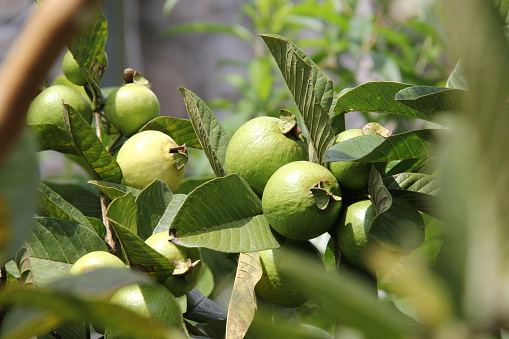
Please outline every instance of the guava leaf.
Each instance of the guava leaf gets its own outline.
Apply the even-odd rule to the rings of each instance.
[[[86,337],[86,326],[83,322],[82,324],[78,324],[66,325],[56,326],[51,332],[41,336],[37,336],[37,339],[54,339],[56,335],[61,339],[69,339],[82,338]],[[39,312],[35,314],[40,314]]]
[[[219,177],[226,175],[224,168],[226,149],[229,142],[230,138],[208,106],[194,93],[182,87],[178,88],[181,92],[189,115],[191,119],[192,124],[202,148],[208,159],[214,172]]]
[[[311,143],[312,143],[320,163],[323,161],[323,156],[325,152],[332,144],[334,140],[334,132],[329,121],[329,111],[332,105],[333,99],[333,87],[332,80],[301,50],[293,43],[287,39],[281,36],[270,34],[261,35],[277,63],[301,113],[303,121],[309,134]]]
[[[406,200],[394,198],[389,209],[383,213],[377,215],[371,224],[369,234],[383,247],[389,250],[400,252],[407,253],[419,247],[424,242],[424,222],[422,218],[419,214],[415,215],[415,208]]]
[[[164,215],[166,210],[173,198],[173,194],[166,183],[158,179],[156,180],[140,192],[140,193],[136,199],[138,227],[137,233],[141,238],[145,240],[152,235],[154,230],[157,226]]]
[[[382,178],[379,172],[372,165],[368,182],[368,191],[370,196],[370,200],[372,201],[377,215],[385,212],[391,207],[392,203],[392,197],[389,191],[385,186],[383,182]]]
[[[440,203],[438,198],[439,184],[440,181],[438,177],[430,175],[418,173],[402,173],[396,175],[390,176],[383,179],[384,183],[391,194],[408,201],[417,209],[436,218],[441,218],[440,212]]]
[[[192,124],[190,120],[177,118],[173,117],[162,116],[154,119],[150,121],[144,126],[139,131],[152,130],[160,131],[170,136],[179,146],[184,144],[188,147],[201,149],[202,148],[194,130]]]
[[[36,207],[37,181],[37,171],[38,167],[35,155],[36,149],[36,143],[32,136],[25,130],[20,135],[13,145],[11,150],[4,160],[0,169],[0,199],[4,215],[2,227],[1,242],[3,246],[0,250],[0,264],[4,264],[8,260],[14,258],[15,254],[23,244],[32,223],[32,218]]]
[[[468,85],[467,80],[462,69],[461,62],[460,60],[456,65],[454,69],[449,76],[448,81],[447,79],[446,87],[451,88],[453,88],[463,90],[468,90]]]
[[[239,258],[236,275],[228,309],[228,315],[226,325],[226,339],[235,338],[243,338],[247,332],[254,318],[256,307],[256,300],[254,288],[260,279],[263,272],[258,251],[251,253],[240,253]]]
[[[377,135],[364,135],[335,144],[326,153],[324,158],[325,162],[342,161],[371,162],[388,162],[393,160],[410,159],[427,158],[432,155],[438,136],[445,131],[437,129],[426,129],[394,134],[387,138]]]
[[[507,25],[509,25],[509,1],[507,0],[496,0],[495,3],[495,5],[506,24]]]
[[[80,155],[86,160],[96,179],[114,183],[120,183],[122,177],[122,173],[120,167],[113,156],[106,150],[92,128],[72,106],[64,103],[64,121],[67,129],[73,140]]]
[[[401,173],[409,172],[414,173],[419,173],[423,171],[425,166],[429,165],[431,158],[419,158],[417,159],[405,159],[397,162],[396,164],[389,168],[390,163],[387,167],[387,170],[385,174],[386,176],[390,176],[395,175]]]
[[[41,151],[50,150],[77,155],[79,154],[74,145],[74,143],[67,132],[54,124],[35,124],[29,126],[32,132],[37,139],[39,148]]]
[[[335,109],[337,114],[353,111],[371,112],[397,114],[421,119],[429,121],[434,121],[442,119],[442,114],[430,114],[421,112],[395,100],[395,95],[403,89],[413,86],[408,84],[380,81],[382,82],[368,82],[342,93],[337,99]]]
[[[58,218],[73,221],[74,221],[95,232],[96,232],[96,228],[94,226],[85,216],[85,215],[74,206],[68,202],[42,182],[39,182],[38,190],[39,192],[39,207],[46,217]]]
[[[186,196],[185,194],[174,194],[173,197],[167,206],[163,214],[160,218],[156,226],[153,230],[153,234],[165,231],[169,231],[169,228],[177,212],[180,208],[185,200]]]
[[[18,276],[23,286],[30,288],[34,288],[36,285],[36,280],[32,272],[32,268],[30,260],[30,251],[27,246],[23,247],[17,252],[14,260],[15,264],[15,268],[8,264],[6,266],[6,270],[14,276]],[[17,268],[17,272],[15,271]]]
[[[338,244],[334,237],[331,237],[327,243],[323,256],[323,261],[327,271],[330,272],[335,272],[339,269],[341,258],[341,252]]]
[[[90,222],[90,217],[98,219],[102,219],[102,209],[101,205],[100,198],[97,194],[91,193],[93,192],[86,190],[82,190],[84,191],[79,192],[76,196],[72,201],[72,205],[78,209],[82,214],[86,216]]]
[[[272,232],[268,222],[263,214],[260,200],[245,181],[237,175],[233,174],[222,178],[216,178],[198,187],[189,194],[175,216],[170,228],[175,230],[176,237],[173,241],[177,244],[190,247],[203,247],[222,252],[235,253],[250,252],[279,247],[279,243]]]
[[[135,337],[170,338],[181,339],[182,337],[179,330],[173,330],[162,327],[159,323],[149,318],[140,315],[119,305],[101,301],[92,301],[83,299],[58,290],[42,289],[24,289],[17,286],[11,286],[0,291],[0,306],[26,307],[36,313],[29,317],[30,321],[12,321],[13,327],[2,329],[2,337],[9,338],[25,338],[43,334],[49,332],[55,325],[66,323],[79,323],[84,322],[91,323],[128,333]],[[79,277],[73,277],[73,279],[79,279]]]
[[[124,226],[112,220],[111,224],[117,236],[119,242],[122,248],[123,253],[131,268],[135,269],[152,277],[162,284],[173,271],[174,267],[169,260],[144,242],[141,238]]]
[[[106,215],[109,220],[115,223],[122,225],[135,234],[138,235],[138,206],[136,203],[136,198],[130,193],[115,199],[109,205],[106,212]]]
[[[419,111],[431,115],[438,115],[441,113],[460,113],[462,102],[468,93],[464,90],[429,86],[412,86],[401,90],[396,94],[395,99],[399,102]]]
[[[114,183],[103,181],[93,180],[87,181],[96,187],[104,194],[110,199],[113,200],[122,196],[126,195],[127,193],[131,193],[136,198],[141,191],[141,190],[132,187]]]
[[[280,130],[283,134],[286,134],[290,132],[297,124],[296,116],[292,113],[286,110],[282,109],[280,111],[280,121],[278,122],[278,126]]]
[[[208,265],[204,262],[203,263],[203,268],[202,273],[198,282],[195,288],[196,289],[203,295],[207,297],[211,295],[211,294],[214,290],[215,285],[214,282],[214,275],[212,271]],[[225,320],[226,318],[226,314],[224,318]],[[189,300],[188,298],[188,302],[189,304]]]
[[[105,47],[108,36],[108,24],[100,6],[96,6],[94,14],[83,30],[68,44],[68,48],[77,62],[86,78],[94,94],[94,98],[102,101],[102,93],[100,87],[101,79],[107,67],[107,57],[105,53]]]
[[[225,320],[227,317],[227,313],[213,301],[206,297],[196,288],[187,293],[187,309],[184,315],[186,319],[202,323],[205,323],[220,320]]]

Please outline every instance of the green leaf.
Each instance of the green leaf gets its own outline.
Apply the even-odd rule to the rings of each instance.
[[[138,235],[138,207],[136,203],[136,198],[130,193],[115,199],[110,203],[106,212],[106,215],[109,220],[117,224],[119,224],[125,227],[130,231],[137,235]]]
[[[335,109],[337,114],[353,111],[384,113],[397,114],[421,119],[429,121],[441,120],[441,114],[421,112],[395,100],[396,94],[405,88],[412,87],[411,85],[393,82],[368,82],[341,94],[337,99]]]
[[[228,24],[208,22],[194,22],[192,23],[185,23],[174,25],[167,29],[163,30],[163,35],[168,35],[193,32],[196,33],[220,33],[233,35],[238,37],[249,42],[252,42],[253,38],[252,32],[241,25],[237,24]]]
[[[283,37],[270,34],[260,35],[265,41],[277,63],[301,113],[303,121],[305,125],[318,158],[322,163],[324,153],[332,144],[334,140],[334,132],[329,121],[329,111],[331,107],[333,99],[333,87],[332,80],[301,50],[294,43]]]
[[[86,331],[85,324],[84,323],[80,324],[64,325],[57,327],[49,333],[42,336],[38,336],[37,339],[55,339],[55,336],[57,336],[61,339],[69,339],[84,338],[86,335]],[[51,334],[55,332],[55,335]]]
[[[96,187],[104,194],[110,199],[113,200],[122,196],[126,195],[127,193],[131,193],[136,198],[141,191],[141,190],[131,187],[119,184],[109,182],[94,180],[87,181]]]
[[[12,146],[12,149],[3,161],[0,171],[0,208],[3,215],[0,220],[0,230],[3,234],[0,238],[0,264],[4,264],[8,260],[13,258],[23,243],[32,223],[32,217],[36,207],[37,163],[35,158],[36,144],[31,135],[25,130],[18,138]]]
[[[392,164],[388,164],[385,176],[391,176],[397,174],[406,172],[410,172],[417,173],[423,171],[430,162],[430,158],[419,158],[417,159],[407,159],[399,161],[394,161],[398,163]],[[389,165],[393,165],[390,167],[389,169]]]
[[[177,118],[173,117],[162,116],[154,119],[149,122],[139,130],[141,131],[150,130],[155,130],[160,131],[168,135],[179,145],[185,144],[188,147],[201,149],[200,143],[193,128],[192,124],[190,120]]]
[[[40,182],[38,187],[40,203],[39,201],[39,207],[46,217],[58,218],[76,222],[93,231],[96,232],[96,229],[92,223],[87,219],[83,213],[74,206],[68,202],[42,182]]]
[[[138,224],[137,233],[141,238],[145,240],[152,235],[154,230],[160,222],[161,219],[164,215],[173,197],[173,195],[167,184],[157,178],[156,180],[140,192],[140,193],[136,199]]]
[[[189,177],[185,178],[174,193],[181,194],[188,194],[197,187],[212,179],[216,178],[213,174],[208,176],[202,177]]]
[[[426,114],[433,115],[438,117],[440,113],[460,113],[462,103],[468,92],[463,90],[440,87],[426,86],[410,86],[398,92],[395,97],[396,100],[410,107]]]
[[[495,0],[495,5],[506,24],[507,25],[509,25],[509,1],[507,0]]]
[[[153,235],[154,234],[165,231],[169,231],[170,226],[176,214],[182,205],[186,198],[186,195],[182,194],[174,194],[173,197],[167,207],[153,231]]]
[[[263,214],[260,200],[245,181],[237,175],[232,174],[222,178],[216,178],[200,186],[190,193],[175,216],[170,227],[175,230],[177,239],[172,240],[177,244],[192,247],[204,247],[218,251],[232,253],[251,252],[279,247],[279,243],[272,232],[268,222]]]
[[[327,243],[323,256],[323,261],[327,271],[330,272],[337,272],[340,264],[341,258],[341,252],[338,244],[335,239],[335,237],[331,237]]]
[[[64,122],[76,146],[80,155],[86,160],[96,179],[116,183],[120,183],[122,176],[121,170],[115,159],[108,152],[104,147],[92,128],[74,108],[67,104],[64,104]]]
[[[446,85],[446,87],[451,88],[453,88],[463,90],[468,90],[468,85],[467,80],[462,69],[461,62],[458,62],[448,78]]]
[[[19,278],[23,286],[30,288],[34,288],[36,286],[36,282],[34,276],[32,272],[32,267],[30,261],[30,250],[25,246],[20,249],[16,254],[14,261],[18,271],[18,275],[10,269],[8,264],[6,267],[11,274],[15,276],[19,276]]]
[[[111,224],[116,234],[123,251],[125,257],[130,267],[148,275],[152,277],[162,284],[175,268],[169,260],[144,242],[141,238],[124,226],[112,220]]]
[[[76,195],[76,197],[72,201],[72,205],[78,209],[81,213],[87,217],[90,222],[90,217],[98,219],[102,219],[102,209],[100,199],[98,195],[87,190],[83,190]]]
[[[228,310],[228,314],[226,326],[226,339],[233,338],[243,338],[247,332],[254,318],[256,309],[256,300],[254,288],[262,276],[262,268],[258,251],[251,253],[240,253],[234,284]]]
[[[225,320],[228,314],[213,301],[204,296],[197,288],[195,288],[187,294],[187,311],[183,314],[186,319],[202,323],[204,323],[221,320]]]
[[[102,93],[100,87],[101,79],[107,67],[107,57],[105,53],[105,47],[108,36],[108,24],[101,10],[100,6],[96,6],[93,14],[84,28],[68,45],[68,47],[81,69],[91,87],[95,98],[102,100]]]
[[[34,125],[29,125],[32,132],[37,139],[39,148],[41,151],[50,150],[77,155],[79,154],[74,145],[74,143],[67,132],[54,124],[36,124]]]
[[[399,197],[408,201],[416,208],[421,211],[437,218],[441,218],[440,213],[440,203],[438,198],[439,184],[439,178],[431,175],[416,173],[402,173],[396,175],[387,177],[383,179],[384,183],[389,191],[395,196]]]
[[[195,288],[199,290],[203,295],[207,297],[210,296],[213,291],[215,286],[214,283],[214,275],[212,271],[209,267],[204,261],[203,263],[203,268],[202,273],[198,282]],[[226,316],[223,318],[226,319]]]
[[[425,129],[407,132],[393,135],[387,138],[377,135],[369,135],[361,136],[338,143],[334,145],[326,152],[324,160],[327,162],[338,161],[379,162],[388,162],[394,160],[427,158],[431,155],[434,149],[437,137],[442,130]]]
[[[386,212],[391,207],[392,203],[392,197],[390,193],[383,183],[382,178],[379,172],[378,172],[373,165],[371,168],[368,185],[368,191],[370,196],[370,200],[372,201],[377,215]]]
[[[221,177],[225,175],[224,167],[226,150],[230,138],[213,113],[201,99],[192,92],[182,87],[178,88],[181,92],[189,115],[195,131],[202,147],[207,157],[216,176]]]

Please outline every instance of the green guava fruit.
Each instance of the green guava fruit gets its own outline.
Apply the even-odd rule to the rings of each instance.
[[[282,264],[281,261],[287,251],[291,251],[308,256],[314,259],[318,259],[319,254],[316,248],[308,241],[299,241],[287,239],[281,247],[274,249],[265,250],[259,252],[261,265],[263,270],[262,275],[255,287],[255,290],[260,297],[272,303],[283,307],[292,308],[303,305],[309,299],[306,295],[303,286],[292,278],[281,271]],[[317,265],[323,264],[317,260]]]
[[[282,166],[290,162],[301,160],[308,160],[309,156],[305,142],[291,133],[283,133],[281,129],[282,119],[271,117],[259,117],[250,120],[244,124],[235,132],[228,145],[225,158],[225,169],[228,174],[234,173],[239,175],[248,183],[255,193],[261,196],[268,180],[275,171]]]
[[[92,112],[90,103],[83,95],[73,88],[63,85],[54,85],[43,90],[32,102],[29,107],[27,115],[27,122],[29,125],[38,124],[54,124],[65,130],[63,114],[63,101],[71,106],[90,124],[92,120]]]
[[[124,307],[142,316],[153,320],[168,328],[181,329],[183,322],[183,317],[181,308],[175,296],[165,287],[158,283],[154,283],[149,285],[142,285],[136,284],[121,288],[110,298],[110,303],[116,304]],[[118,330],[110,328],[106,328],[105,337],[111,339],[116,338],[120,339],[129,338],[133,338],[127,333],[123,333]]]
[[[390,225],[386,232],[391,240],[383,243],[378,242],[372,235],[374,225],[373,221],[376,216],[375,208],[371,200],[362,200],[354,203],[343,210],[338,220],[336,227],[338,243],[340,247],[342,255],[351,266],[366,270],[376,271],[388,268],[398,260],[406,252],[416,248],[424,241],[424,222],[420,213],[405,200],[398,198],[393,198],[392,206],[385,212],[379,216],[378,224],[383,223]]]
[[[142,189],[152,183],[155,179],[159,179],[165,182],[173,192],[177,189],[183,179],[187,157],[185,146],[178,146],[170,136],[158,131],[147,130],[136,134],[130,138],[124,143],[119,151],[116,159],[122,171],[123,175],[122,183],[135,188]]]
[[[177,297],[183,296],[192,290],[197,284],[203,270],[203,266],[201,252],[199,248],[190,248],[177,245],[171,242],[171,238],[168,232],[159,232],[149,237],[145,242],[148,245],[168,259],[176,269],[164,282],[164,286],[167,288]]]
[[[366,163],[347,161],[329,162],[329,169],[334,175],[341,186],[355,190],[366,188],[368,185],[369,176],[372,165],[371,163]],[[349,129],[340,133],[336,136],[335,143],[337,143],[363,135],[362,130],[360,129]]]
[[[79,86],[83,86],[87,84],[87,80],[85,76],[79,66],[77,62],[69,50],[64,56],[62,63],[62,70],[67,79],[74,84]]]
[[[127,137],[131,136],[137,132],[148,122],[160,116],[160,107],[159,102],[155,94],[147,87],[143,85],[135,83],[128,83],[123,86],[112,91],[107,97],[105,101],[105,105],[103,110],[106,118],[114,125],[117,130]]]
[[[126,269],[126,265],[119,258],[112,254],[108,252],[104,251],[94,251],[86,254],[77,260],[72,267],[70,271],[71,275],[78,275],[86,273],[97,269],[104,268],[113,268]]]
[[[61,75],[56,76],[51,84],[52,86],[57,85],[64,85],[72,88],[76,90],[80,93],[89,101],[85,88],[81,86],[76,85],[70,81],[69,81],[65,75],[61,74]]]
[[[337,181],[328,169],[318,164],[307,161],[295,161],[281,167],[270,177],[265,188],[262,199],[262,209],[270,224],[277,232],[287,238],[297,240],[306,240],[314,238],[324,233],[333,226],[341,210],[341,190]]]

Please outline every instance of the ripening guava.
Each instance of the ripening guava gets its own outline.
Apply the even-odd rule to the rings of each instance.
[[[72,53],[69,50],[64,56],[62,63],[62,70],[67,79],[74,84],[80,86],[84,86],[87,82],[87,80],[79,66],[77,62],[74,58]]]
[[[105,101],[104,113],[109,122],[114,125],[116,129],[126,136],[131,136],[137,132],[148,122],[156,118],[160,115],[160,107],[158,99],[154,93],[147,87],[143,85],[135,83],[128,83],[123,86],[110,92]]]
[[[110,303],[116,304],[124,307],[136,313],[141,316],[152,319],[157,322],[166,327],[180,330],[183,323],[183,317],[181,308],[175,296],[166,288],[160,284],[154,283],[147,285],[142,285],[136,284],[121,288],[110,298]],[[106,328],[105,337],[110,339],[117,338],[117,339],[132,338],[128,333],[124,333],[117,329]]]
[[[314,259],[319,259],[319,253],[315,247],[308,241],[298,241],[287,239],[281,247],[274,249],[265,250],[259,252],[261,265],[263,270],[262,275],[254,289],[260,297],[274,304],[284,307],[292,308],[300,306],[309,300],[302,285],[281,271],[282,264],[281,261],[287,251],[293,251],[300,254],[309,256]],[[317,265],[322,264],[317,260]]]
[[[203,268],[202,258],[200,249],[176,245],[172,243],[168,232],[159,232],[149,237],[145,242],[148,245],[167,258],[176,269],[164,282],[164,286],[167,288],[177,297],[183,296],[192,290],[197,284],[202,272]]]
[[[77,260],[72,267],[70,271],[71,275],[77,275],[86,273],[97,269],[104,268],[113,268],[126,269],[126,265],[119,258],[112,254],[108,252],[104,251],[94,251],[86,254]]]
[[[65,130],[63,114],[63,101],[71,106],[90,124],[92,120],[92,111],[90,103],[83,95],[73,88],[63,85],[54,85],[43,90],[32,102],[29,107],[27,115],[27,122],[29,125],[38,124],[54,124]]]
[[[262,209],[270,224],[277,232],[285,237],[296,240],[306,240],[314,238],[324,233],[333,226],[341,210],[341,190],[337,181],[328,169],[316,163],[305,161],[295,161],[282,166],[269,178],[262,197]]]
[[[169,136],[159,131],[147,130],[136,134],[130,138],[124,143],[119,151],[116,159],[122,171],[123,176],[122,183],[135,188],[142,189],[152,183],[155,179],[159,179],[165,182],[173,192],[179,187],[184,175],[184,167],[187,162],[187,154],[184,146],[178,146],[174,140]]]
[[[225,163],[226,172],[229,174],[235,173],[242,177],[248,183],[255,193],[261,196],[268,180],[275,171],[282,166],[290,162],[301,160],[308,160],[309,155],[305,142],[291,133],[282,133],[280,126],[281,120],[273,117],[259,117],[250,120],[242,125],[235,133],[231,139],[226,150]]]

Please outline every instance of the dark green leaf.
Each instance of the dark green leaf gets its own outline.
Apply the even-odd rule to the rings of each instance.
[[[171,117],[162,116],[152,120],[142,127],[140,131],[149,130],[155,130],[160,131],[170,136],[179,145],[186,144],[187,147],[196,148],[202,149],[190,120]]]
[[[368,185],[368,191],[370,196],[370,200],[372,201],[377,215],[385,212],[391,207],[392,203],[392,197],[390,193],[383,183],[382,178],[379,172],[378,172],[373,165],[371,168]]]
[[[87,181],[96,187],[104,194],[110,199],[113,200],[119,197],[126,195],[127,193],[131,193],[136,198],[141,191],[138,189],[123,185],[109,182],[94,180]]]
[[[101,204],[99,196],[87,190],[80,191],[72,201],[72,205],[78,209],[81,213],[87,217],[90,217],[98,219],[102,219],[102,211]]]
[[[202,323],[205,323],[220,320],[225,320],[227,316],[226,312],[214,302],[203,295],[199,290],[195,288],[187,294],[187,310],[184,316],[186,319]]]
[[[230,138],[208,106],[194,93],[182,87],[178,88],[181,92],[194,129],[202,147],[207,157],[216,176],[221,177],[225,175],[224,166],[226,149],[229,142]]]
[[[245,181],[237,175],[229,175],[223,178],[216,178],[200,186],[189,194],[173,220],[171,228],[176,230],[176,238],[174,242],[185,246],[209,248],[218,251],[233,253],[250,252],[279,247],[279,243],[272,232],[268,223],[262,211],[260,200]]]
[[[429,166],[430,158],[420,158],[416,159],[407,159],[399,161],[395,161],[393,164],[389,164],[387,167],[386,176],[389,176],[401,173],[409,172],[418,173],[424,170],[428,164]],[[389,169],[389,165],[391,166]]]
[[[347,140],[334,145],[325,153],[325,162],[338,161],[377,162],[388,162],[393,160],[426,158],[431,155],[435,147],[436,139],[441,130],[417,130],[393,135],[387,138],[377,135],[366,135]]]
[[[97,180],[101,180],[116,183],[120,183],[122,176],[121,170],[115,159],[108,152],[104,147],[92,128],[74,108],[67,104],[64,104],[64,122],[81,156],[85,159]]]
[[[331,237],[327,243],[323,257],[323,261],[327,271],[332,272],[337,272],[340,264],[341,258],[341,254],[339,246],[334,237]]]
[[[329,121],[329,111],[331,107],[333,99],[333,87],[332,80],[301,50],[294,43],[283,37],[270,34],[260,35],[265,41],[277,63],[302,115],[302,119],[307,129],[312,143],[315,149],[319,161],[322,162],[324,153],[332,144],[334,140],[334,132]]]
[[[83,324],[63,325],[57,327],[51,332],[60,337],[58,339],[67,339],[86,338],[86,330],[84,322]],[[55,335],[48,333],[42,336],[38,336],[37,339],[55,339]]]
[[[153,233],[154,234],[165,231],[169,231],[170,226],[177,212],[180,208],[184,201],[187,195],[181,194],[174,194],[172,199],[160,219],[156,227],[154,228]]]
[[[130,231],[137,235],[138,233],[138,209],[135,197],[130,193],[115,199],[109,205],[106,214],[108,219],[113,222],[121,225],[125,227]]]
[[[352,89],[340,95],[337,100],[335,109],[337,114],[353,111],[385,113],[404,115],[410,117],[418,118],[430,121],[434,121],[441,118],[441,113],[437,115],[421,112],[395,100],[395,95],[403,89],[413,86],[411,85],[393,82],[368,82]]]
[[[174,193],[181,194],[188,194],[197,187],[212,179],[216,178],[215,177],[214,175],[210,175],[212,176],[200,177],[199,178],[191,177],[185,178]]]
[[[80,155],[79,154],[74,145],[73,141],[67,132],[56,125],[52,124],[37,124],[33,125],[30,125],[30,129],[35,136],[38,142],[38,145],[41,151],[48,150],[52,150],[57,151],[63,153],[67,153],[76,155]]]
[[[140,193],[136,199],[138,224],[137,233],[141,238],[145,240],[152,235],[154,230],[157,226],[164,215],[173,197],[173,195],[167,184],[160,180],[156,179],[156,180],[140,192]]]
[[[410,86],[398,92],[395,97],[396,100],[410,107],[426,114],[436,116],[438,121],[440,113],[460,113],[462,102],[468,93],[463,90],[439,87],[425,86]]]
[[[40,182],[38,188],[40,200],[39,207],[45,216],[73,221],[74,221],[95,232],[97,230],[92,223],[87,219],[83,213],[74,206],[65,200],[59,195],[48,187],[44,183]]]

